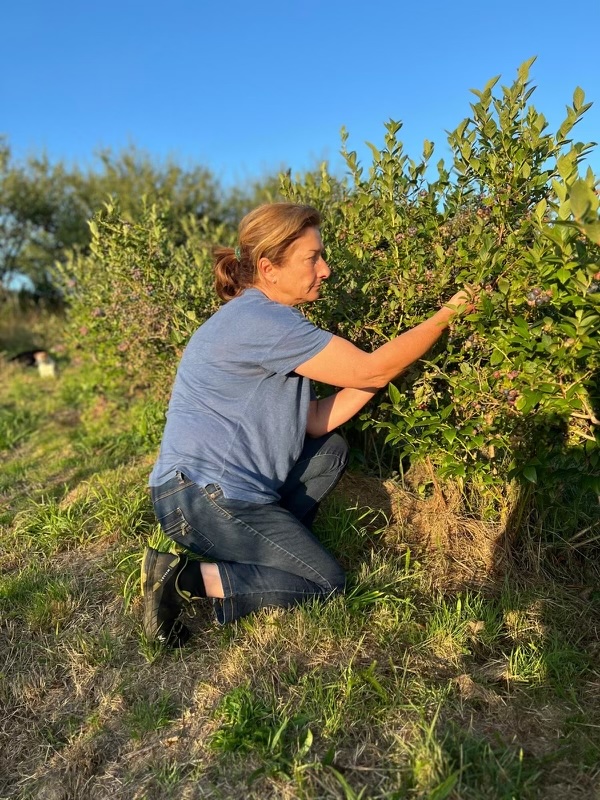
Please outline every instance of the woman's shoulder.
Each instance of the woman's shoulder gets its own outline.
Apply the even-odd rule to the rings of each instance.
[[[279,303],[270,299],[258,289],[248,288],[237,297],[227,303],[224,309],[228,308],[228,316],[233,316],[237,318],[250,318],[262,321],[266,324],[271,324],[276,321],[291,324],[296,320],[305,320],[304,316],[297,308]]]
[[[250,288],[223,305],[194,334],[195,343],[205,340],[219,339],[231,342],[238,340],[243,341],[247,340],[248,332],[264,341],[278,340],[287,335],[304,334],[316,328],[297,308],[279,303],[270,299],[258,289]]]

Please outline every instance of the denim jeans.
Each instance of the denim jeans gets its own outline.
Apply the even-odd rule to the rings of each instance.
[[[325,598],[344,589],[345,577],[342,568],[311,532],[310,527],[321,501],[337,484],[347,464],[347,446],[338,434],[333,433],[319,438],[307,438],[301,455],[280,491],[280,503],[260,504],[225,498],[219,484],[200,487],[182,474],[151,490],[153,504],[157,518],[166,535],[204,560],[217,563],[224,590],[224,599],[214,601],[217,620],[223,624],[266,606],[288,607],[310,598]]]

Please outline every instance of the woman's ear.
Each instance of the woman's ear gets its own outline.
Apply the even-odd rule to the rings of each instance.
[[[261,257],[258,261],[257,268],[258,275],[260,280],[264,280],[268,284],[272,284],[277,282],[277,271],[271,260],[265,257]]]

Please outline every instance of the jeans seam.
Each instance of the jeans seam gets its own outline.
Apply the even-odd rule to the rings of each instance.
[[[337,459],[338,463],[338,469],[334,477],[333,482],[327,484],[327,486],[318,497],[313,498],[313,503],[306,513],[312,509],[317,504],[321,501],[321,499],[330,493],[340,481],[343,474],[343,470],[339,470],[339,466],[343,463],[339,456],[332,454],[324,454],[318,453],[317,455],[304,461],[310,462],[323,455],[327,455],[331,458],[332,456]]]
[[[207,492],[202,495],[206,501],[222,516],[228,520],[241,521],[219,506],[215,499],[212,498]]]
[[[225,605],[227,602],[229,606],[229,619],[235,619],[235,607],[234,602],[236,595],[234,594],[234,590],[229,572],[225,563],[221,562],[217,562],[222,584],[223,584],[224,596],[222,599],[223,605],[223,617],[226,622],[228,615],[226,612]],[[223,583],[223,575],[221,570],[221,566],[227,580],[227,588],[230,594],[227,596],[225,591],[225,587]]]
[[[339,471],[339,466],[343,463],[343,459],[336,453],[325,453],[319,452],[313,456],[302,460],[297,462],[296,467],[305,464],[314,463],[315,460],[322,457],[325,457],[336,460]]]
[[[275,543],[244,521],[232,515],[227,515],[230,520],[237,524],[239,524],[266,543],[272,548],[282,552],[293,561],[302,566],[312,571],[322,581],[326,584],[330,591],[335,589],[331,583],[313,567],[297,557],[281,546]],[[221,510],[219,506],[213,500],[211,503]]]
[[[188,488],[188,484],[183,486],[179,485],[174,488],[159,495],[157,494],[154,498],[154,503],[173,495]]]

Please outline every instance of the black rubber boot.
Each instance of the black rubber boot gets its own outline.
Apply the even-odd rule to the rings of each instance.
[[[199,565],[196,561],[189,565],[194,570],[186,570],[188,563],[188,557],[163,552],[147,547],[144,553],[141,570],[141,581],[143,601],[143,625],[145,633],[149,640],[160,642],[174,648],[183,646],[190,637],[190,630],[178,619],[185,605],[191,600],[204,595]],[[199,585],[194,592],[179,587],[179,578],[185,569],[187,579],[192,571],[197,573]]]

